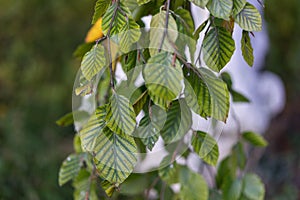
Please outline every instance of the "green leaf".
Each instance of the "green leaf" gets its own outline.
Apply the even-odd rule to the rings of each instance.
[[[233,0],[233,16],[237,15],[244,7],[246,5],[247,1],[248,0]]]
[[[173,101],[168,111],[167,112],[167,118],[163,128],[161,131],[161,135],[163,139],[166,144],[174,142],[182,138],[188,131],[191,127],[192,123],[192,115],[190,110],[185,100],[186,99],[179,99],[174,101]]]
[[[193,172],[186,167],[182,167],[180,171],[179,178],[181,185],[179,195],[182,200],[208,200],[208,188],[207,184],[205,180],[200,174]]]
[[[94,43],[84,43],[80,45],[76,48],[76,49],[73,54],[74,57],[81,58],[93,47]]]
[[[141,120],[139,124],[139,126],[136,130],[135,136],[140,138],[144,145],[151,151],[158,139],[160,130],[161,130],[166,120],[166,112],[159,107],[154,105],[150,108],[149,114],[145,115]]]
[[[82,165],[81,160],[81,156],[82,158],[83,154],[71,154],[64,160],[60,168],[59,173],[59,185],[61,186],[65,184],[67,182],[75,178],[80,170],[80,169]]]
[[[204,117],[211,117],[217,120],[226,121],[228,115],[229,109],[229,93],[226,84],[220,79],[213,74],[210,70],[203,68],[198,69],[194,67],[192,71],[184,67],[184,73],[187,81],[185,83],[185,90],[184,92],[186,96],[188,105],[195,113],[199,114]]]
[[[237,179],[233,181],[225,181],[226,184],[224,185],[223,190],[223,199],[226,200],[239,200],[240,197],[242,192],[242,181],[239,179]]]
[[[106,127],[96,140],[96,144],[94,148],[95,157],[95,161],[97,168],[101,173],[100,174],[101,177],[107,180],[111,183],[119,184],[123,182],[132,172],[137,161],[136,152],[137,154],[137,146],[133,138],[126,134],[118,134],[112,131],[107,127]]]
[[[204,9],[207,4],[209,0],[188,0],[191,2],[200,7]]]
[[[195,39],[196,40],[200,39],[199,38],[200,33],[203,31],[206,26],[208,22],[208,20],[205,20],[195,31],[193,35],[193,36]]]
[[[230,93],[231,93],[233,102],[242,102],[249,103],[250,101],[249,99],[242,94],[234,90],[231,90]]]
[[[122,57],[123,58],[122,61],[122,69],[123,69],[125,73],[131,72],[135,67],[137,62],[137,51],[132,51]]]
[[[97,0],[97,1],[94,8],[94,13],[92,21],[92,24],[95,24],[98,19],[105,13],[111,2],[110,0]]]
[[[259,12],[252,4],[248,3],[247,2],[245,6],[241,11],[241,12],[234,17],[235,21],[240,27],[246,31],[261,31],[262,27],[262,20],[261,16]]]
[[[224,188],[226,184],[228,184],[229,181],[231,181],[235,180],[236,176],[237,165],[235,160],[231,157],[226,157],[224,160],[223,159],[219,165],[217,170],[216,181],[217,188]]]
[[[143,107],[147,102],[148,98],[149,94],[148,96],[148,92],[146,89],[146,91],[142,93],[140,97],[133,103],[133,107],[136,115],[138,115],[143,108]]]
[[[233,40],[230,32],[225,29],[221,27],[214,27],[205,35],[202,46],[203,56],[203,58],[208,67],[215,71],[219,72],[230,60],[235,50],[235,44],[234,40]]]
[[[68,113],[66,114],[56,121],[56,124],[60,126],[68,126],[74,123],[73,114],[73,112]]]
[[[160,164],[160,169],[159,167],[158,173],[161,179],[169,185],[180,182],[179,181],[179,176],[178,178],[179,171],[179,167],[176,162],[175,163],[173,159],[172,161],[172,156],[168,156],[164,157]]]
[[[95,112],[90,118],[88,122],[84,125],[82,129],[79,133],[83,150],[91,152],[94,150],[95,143],[98,136],[99,136],[106,125],[105,119],[106,113],[106,107],[105,105],[97,108]]]
[[[75,153],[82,153],[83,151],[81,145],[81,143],[80,136],[77,134],[76,133],[73,139],[73,146]]]
[[[258,176],[254,174],[249,174],[251,173],[247,174],[246,174],[243,179],[243,190],[242,192],[244,196],[251,200],[262,200],[264,199],[265,191],[264,184],[263,184]]]
[[[219,192],[218,190],[214,189],[210,189],[209,192],[209,200],[222,200],[222,196]]]
[[[189,47],[190,53],[192,59],[190,60],[194,60],[194,56],[196,49],[196,41],[193,37],[193,33],[195,28],[193,19],[189,11],[180,7],[173,12],[177,24],[178,30],[181,34],[178,34],[178,37],[176,41],[176,46],[181,48],[178,48],[178,52],[182,55],[185,55],[185,48],[183,48],[187,45]]]
[[[174,15],[176,19],[177,25],[179,29],[179,33],[180,32],[184,34],[187,34],[188,36],[192,36],[195,28],[193,19],[189,11],[180,7],[174,11]],[[179,25],[183,28],[181,30],[178,25]]]
[[[75,190],[73,194],[73,199],[76,200],[86,200],[87,195],[89,196],[88,200],[98,200],[97,194],[96,191],[97,190],[96,186],[95,181],[91,181],[90,177],[90,173],[88,172],[84,169],[82,169],[78,174],[78,176],[74,179],[73,184],[72,184]]]
[[[207,163],[215,166],[217,163],[219,155],[219,150],[218,145],[214,138],[210,136],[210,135],[206,133],[201,131],[197,131],[197,132],[193,134],[192,141],[192,145],[194,149],[194,150],[199,156],[202,159]]]
[[[232,82],[231,77],[227,72],[223,72],[221,75],[222,80],[227,84],[228,90],[229,90],[231,95],[232,95],[232,98],[233,102],[250,102],[249,99],[242,94],[232,89]]]
[[[152,0],[137,0],[138,5],[140,6],[147,3],[151,1]]]
[[[217,18],[221,18],[227,20],[229,20],[229,18],[231,14],[233,6],[233,0],[209,0],[208,5],[207,3],[207,8],[213,16]]]
[[[146,86],[148,88],[149,94],[152,98],[153,96],[157,96],[167,101],[173,100],[175,98],[179,95],[182,89],[181,81],[183,80],[182,70],[178,61],[176,60],[173,64],[173,59],[171,53],[161,52],[154,56],[149,59],[148,62],[143,71],[143,76],[145,80]]]
[[[139,40],[141,34],[140,27],[132,18],[128,18],[125,25],[124,24],[122,31],[121,29],[122,34],[120,34],[120,48],[123,52],[127,53],[133,50],[132,45]]]
[[[243,31],[242,36],[241,42],[241,46],[242,54],[244,59],[247,63],[248,65],[253,66],[254,58],[253,53],[253,49],[251,43],[250,37],[249,36],[249,32],[245,31]]]
[[[264,147],[268,145],[268,142],[260,135],[256,133],[249,131],[245,131],[247,132],[243,132],[242,136],[244,140],[245,140],[251,144],[258,147]]]
[[[169,16],[168,27],[167,32],[168,32],[167,36],[166,36],[163,41],[164,30],[165,32],[166,13],[165,11],[161,11],[161,12],[153,16],[151,20],[150,27],[151,27],[150,32],[150,42],[149,47],[150,55],[153,56],[158,53],[158,51],[162,43],[162,50],[166,51],[170,51],[173,52],[173,48],[168,39],[169,38],[174,44],[178,36],[177,27],[177,26],[176,22],[170,13]]]
[[[242,170],[244,170],[246,165],[247,158],[244,150],[243,144],[240,142],[237,143],[237,144],[233,146],[232,151],[232,159],[236,162],[238,167]]]
[[[105,50],[103,46],[99,44],[96,44],[90,51],[85,54],[82,60],[81,65],[81,70],[85,78],[89,81],[106,66]]]
[[[120,134],[123,133],[128,134],[128,135],[132,134],[135,128],[136,123],[134,110],[129,100],[125,97],[116,93],[113,93],[111,97],[110,102],[107,108],[107,113],[106,118],[107,126],[113,131]]]
[[[116,189],[117,189],[117,186],[114,184],[113,184],[106,180],[104,180],[101,182],[101,186],[103,190],[104,190],[108,197],[111,197]]]
[[[116,35],[117,34],[121,32],[124,27],[125,26],[126,26],[127,21],[126,16],[122,13],[124,13],[129,16],[130,16],[130,12],[129,9],[120,2],[118,6],[118,3],[114,3],[108,8],[103,17],[102,26],[102,30],[105,35],[107,35],[109,30],[110,30],[110,36]]]

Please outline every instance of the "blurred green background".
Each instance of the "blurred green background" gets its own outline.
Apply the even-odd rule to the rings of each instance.
[[[80,62],[71,56],[78,44],[82,42],[89,25],[93,10],[94,1],[38,0],[28,0],[24,1],[16,0],[0,0],[0,199],[71,199],[72,190],[70,185],[59,188],[57,182],[57,175],[61,162],[72,150],[73,129],[56,127],[55,121],[61,116],[71,110],[72,88],[76,73]],[[296,199],[300,188],[300,87],[299,80],[300,70],[299,66],[300,58],[300,0],[283,1],[279,0],[266,0],[266,20],[268,25],[270,40],[270,49],[265,63],[266,69],[274,72],[282,78],[287,90],[287,104],[283,112],[274,119],[266,135],[270,142],[270,145],[263,154],[256,168],[262,177],[267,186],[267,199]]]

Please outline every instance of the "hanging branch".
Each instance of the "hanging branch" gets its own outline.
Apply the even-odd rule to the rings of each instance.
[[[165,3],[166,11],[166,18],[165,27],[162,38],[159,48],[158,52],[160,52],[162,48],[165,38],[168,34],[168,30],[169,18],[169,12],[170,4],[170,0],[167,0],[166,5]]]
[[[117,5],[115,9],[111,20],[109,29],[106,36],[107,37],[108,45],[107,49],[108,49],[109,62],[110,78],[110,85],[113,91],[114,91],[115,87],[114,82],[114,74],[112,66],[112,59],[110,43],[110,34],[113,24],[114,21],[116,16],[119,5],[119,0],[115,0],[114,3],[118,4]]]

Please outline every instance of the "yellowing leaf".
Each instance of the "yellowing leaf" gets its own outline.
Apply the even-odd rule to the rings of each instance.
[[[85,41],[86,43],[93,42],[102,37],[103,36],[102,27],[102,18],[99,18],[95,24],[91,27],[86,36]]]

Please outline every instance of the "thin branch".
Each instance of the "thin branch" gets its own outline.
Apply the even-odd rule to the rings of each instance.
[[[157,176],[152,183],[148,189],[147,189],[145,197],[147,199],[149,199],[150,190],[153,188],[154,188],[155,184],[156,185],[160,178],[158,177],[160,176]]]
[[[162,185],[160,195],[160,200],[164,200],[165,192],[166,187],[166,183],[164,182],[162,182]]]
[[[117,13],[118,8],[119,0],[116,0],[115,2],[117,5],[115,9],[114,8],[114,12],[110,23],[109,29],[107,33],[108,47],[107,46],[108,52],[109,62],[110,78],[110,85],[113,90],[114,90],[115,86],[114,85],[114,73],[112,67],[112,59],[110,43],[110,33],[113,26],[114,21]]]
[[[170,4],[170,0],[167,0],[165,7],[166,7],[166,17],[165,28],[163,34],[163,35],[159,48],[158,52],[160,52],[162,48],[165,38],[168,34],[168,30],[169,18],[169,12]]]

